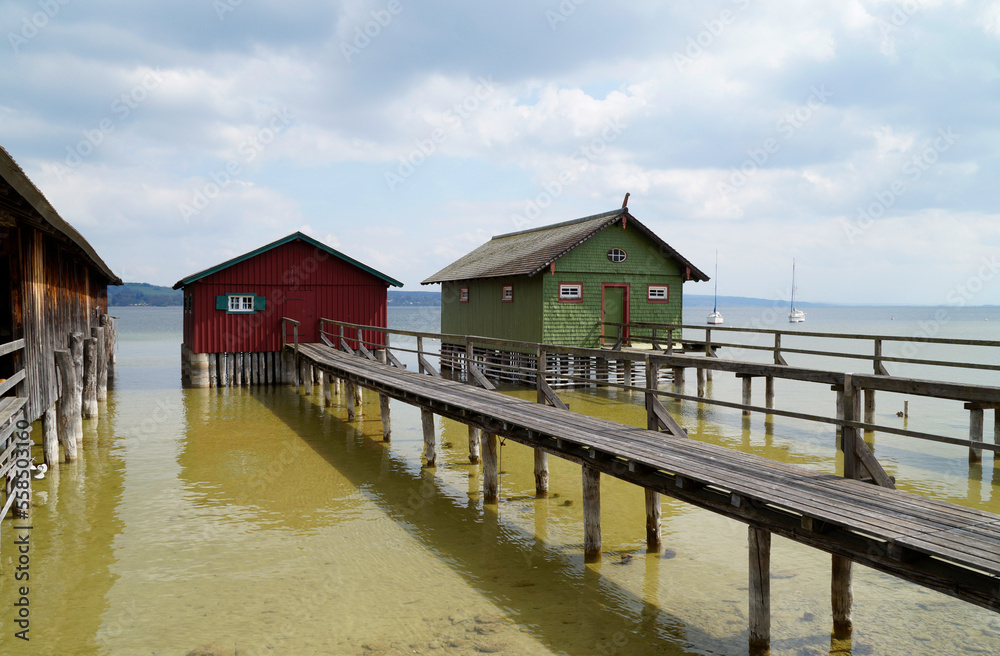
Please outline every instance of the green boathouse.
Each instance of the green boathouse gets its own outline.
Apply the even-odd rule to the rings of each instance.
[[[602,322],[619,323],[640,322],[681,323],[684,281],[706,281],[710,278],[624,209],[543,227],[497,236],[425,280],[422,284],[441,283],[441,330],[447,334],[470,335],[580,347],[595,347],[614,344],[618,334],[617,326],[602,328]]]

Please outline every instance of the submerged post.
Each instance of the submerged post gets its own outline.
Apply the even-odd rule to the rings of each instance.
[[[436,467],[436,453],[434,417],[433,412],[427,409],[421,408],[421,419],[424,441],[424,453],[427,467]]]
[[[84,418],[94,418],[98,416],[98,405],[96,383],[97,378],[96,345],[94,338],[84,339],[84,374],[82,408],[82,413]]]
[[[697,397],[705,397],[706,393],[706,370],[700,367],[696,369],[697,391]]]
[[[832,572],[831,595],[834,637],[844,638],[850,635],[853,629],[852,610],[853,606],[852,561],[842,556],[832,555]]]
[[[602,546],[601,525],[600,480],[600,471],[583,464],[582,469],[583,499],[584,525],[584,560],[588,563],[599,562],[601,555]]]
[[[974,404],[966,404],[965,407],[970,410],[970,417],[969,440],[975,442],[982,442],[984,430],[984,411],[982,407]],[[982,449],[974,446],[970,446],[969,451],[969,463],[977,463],[982,461]]]
[[[353,402],[354,394],[354,389],[355,383],[349,380],[346,380],[346,390],[347,392],[345,401],[345,405],[347,409],[348,421],[354,421],[356,416],[356,409]]]
[[[765,379],[765,405],[769,410],[774,408],[774,376],[767,376]]]
[[[873,424],[875,421],[875,389],[864,389],[864,419],[865,423]]]
[[[391,440],[391,427],[390,404],[390,397],[384,394],[379,394],[379,400],[380,416],[382,424],[383,441],[388,442]],[[388,359],[387,348],[378,351],[378,358],[381,363],[386,364]],[[329,395],[329,385],[325,389],[325,393]]]
[[[539,448],[534,448],[534,473],[536,489],[536,496],[542,497],[547,496],[549,487],[548,453]],[[544,392],[546,370],[547,372],[547,354],[540,344],[536,349],[536,403],[546,404],[546,396]]]
[[[73,413],[75,406],[73,391],[74,368],[69,350],[55,350],[55,360],[59,373],[62,388],[62,392],[58,400],[58,407],[57,426],[58,440],[62,443],[67,462],[77,460],[77,441],[75,433],[75,420]],[[55,458],[53,464],[58,461],[58,447],[55,447]],[[51,455],[46,448],[46,460]],[[97,403],[96,397],[93,401],[95,407]]]
[[[96,391],[98,401],[105,401],[107,398],[107,347],[103,328],[99,327],[93,327],[90,332],[95,341],[95,353],[97,368],[96,373],[97,377],[96,382],[97,386]]]
[[[749,526],[749,650],[751,655],[768,653],[770,642],[770,558],[771,535],[769,531]]]
[[[483,500],[484,504],[494,504],[498,502],[499,494],[499,483],[498,450],[497,437],[494,433],[486,432],[483,435]]]
[[[70,350],[74,372],[74,380],[73,407],[75,440],[79,443],[83,438],[83,422],[82,407],[84,371],[84,333],[70,333]]]
[[[659,493],[645,488],[646,535],[648,552],[659,552],[662,544],[661,533],[661,498]],[[646,396],[647,430],[659,431],[659,422],[654,411],[653,401],[657,398],[655,394],[659,384],[659,369],[658,364],[647,356],[645,360],[646,378]]]
[[[50,467],[58,466],[59,460],[59,445],[57,415],[56,404],[52,404],[46,410],[42,418],[44,463]]]
[[[326,408],[332,405],[331,380],[332,375],[329,372],[321,371],[321,379],[323,399],[323,404]]]
[[[482,430],[469,424],[468,429],[469,457],[470,462],[474,464],[480,462],[480,445],[482,437]]]

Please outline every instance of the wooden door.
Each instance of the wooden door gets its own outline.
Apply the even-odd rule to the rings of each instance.
[[[606,322],[602,337],[602,344],[616,344],[618,337],[618,326],[608,325],[606,323],[625,323],[629,322],[628,293],[629,289],[627,284],[602,284],[602,321]],[[626,342],[628,337],[627,329],[624,334]]]
[[[297,290],[289,293],[284,302],[284,316],[299,321],[298,332],[299,343],[310,343],[319,341],[318,326],[318,319],[315,315],[315,291],[307,291]],[[287,337],[290,343],[292,339],[291,325]]]

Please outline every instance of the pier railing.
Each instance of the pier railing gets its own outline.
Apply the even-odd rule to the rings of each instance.
[[[773,354],[773,364],[786,365],[786,354],[804,355],[868,361],[874,375],[890,375],[884,364],[893,363],[974,370],[1000,371],[1000,364],[894,356],[887,353],[887,347],[894,345],[932,344],[953,347],[980,347],[992,349],[984,359],[1000,362],[1000,341],[941,338],[924,336],[881,335],[819,332],[711,325],[674,324],[639,322],[622,323],[600,322],[597,327],[606,335],[609,327],[617,329],[618,339],[614,348],[618,349],[627,343],[649,345],[654,349],[672,353],[680,346],[685,352],[702,351],[711,357],[721,348],[731,348],[740,351],[765,351]],[[799,348],[781,343],[784,336],[800,341],[804,338],[812,340],[849,340],[863,345],[864,353],[854,353],[823,348]],[[749,335],[751,341],[726,341],[729,335]],[[757,343],[763,336],[767,336],[768,344]]]
[[[839,438],[845,428],[870,434],[877,432],[968,447],[970,460],[980,460],[982,451],[1000,452],[1000,387],[994,387],[876,375],[862,375],[777,364],[758,363],[666,352],[580,348],[493,338],[394,329],[321,319],[325,334],[336,336],[340,341],[329,345],[359,350],[346,342],[353,339],[367,357],[376,359],[371,350],[385,348],[390,361],[401,366],[393,351],[415,353],[420,371],[438,376],[442,375],[430,360],[437,357],[439,366],[482,386],[481,378],[532,385],[549,388],[576,386],[604,387],[642,393],[660,400],[687,401],[740,410],[745,415],[756,413],[833,425]],[[969,438],[930,433],[874,423],[874,392],[884,392],[936,398],[964,403],[971,416]],[[836,392],[836,417],[774,408],[774,378],[828,385]],[[730,372],[742,379],[743,402],[707,398],[705,381],[715,371]],[[997,443],[983,442],[983,410],[994,409]],[[752,405],[750,392],[753,378],[766,379],[766,406]],[[697,395],[684,394],[685,369],[695,369],[698,376]],[[384,334],[385,345],[363,339],[365,332]],[[395,341],[389,351],[389,335],[411,338],[409,346]],[[659,388],[664,378],[661,372],[669,372],[673,390]],[[427,350],[428,342],[441,344],[437,352]]]
[[[0,481],[5,480],[15,465],[15,433],[18,419],[21,415],[21,411],[25,403],[25,398],[17,394],[19,386],[24,382],[26,375],[23,366],[15,365],[16,371],[8,378],[0,383]],[[20,339],[0,345],[0,357],[14,357],[25,349],[25,339]],[[8,487],[4,504],[0,513],[0,518],[4,518],[15,498],[11,491]]]

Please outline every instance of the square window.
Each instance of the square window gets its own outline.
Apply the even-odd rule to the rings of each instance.
[[[502,289],[502,302],[513,302],[513,285],[504,285]]]
[[[255,295],[228,295],[228,313],[253,313],[255,310]]]
[[[459,301],[461,303],[469,303],[469,288],[467,287],[460,288]]]
[[[669,301],[669,287],[666,285],[649,285],[648,287],[647,298],[648,302],[661,302],[665,303]]]
[[[559,286],[559,301],[582,301],[582,284],[574,283],[561,283]]]

